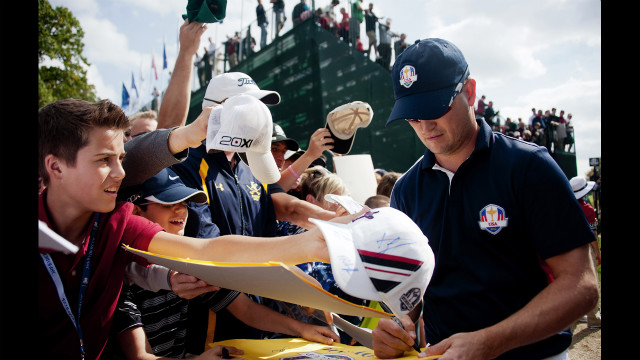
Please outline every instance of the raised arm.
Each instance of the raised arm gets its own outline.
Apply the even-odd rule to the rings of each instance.
[[[292,172],[287,169],[283,169],[281,173],[281,177],[278,183],[285,191],[294,187],[296,183],[297,178],[293,173],[298,174],[302,174],[312,162],[322,155],[323,151],[333,149],[333,142],[329,130],[325,128],[320,128],[313,133],[310,139],[308,149],[295,162],[290,165],[293,171]]]
[[[206,137],[209,114],[212,108],[206,108],[190,125],[167,129],[159,129],[136,137],[124,144],[126,153],[123,164],[126,175],[122,182],[121,189],[140,184],[163,169],[186,159],[188,152],[184,151],[190,147],[198,147]]]
[[[183,126],[186,122],[189,107],[191,91],[191,82],[193,63],[193,59],[200,45],[200,38],[207,28],[206,24],[195,22],[190,23],[186,20],[181,26],[179,36],[180,46],[173,72],[168,86],[163,97],[158,116],[158,129],[169,128],[177,126]]]

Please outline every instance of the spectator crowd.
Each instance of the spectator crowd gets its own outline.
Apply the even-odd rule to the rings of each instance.
[[[531,108],[531,114],[524,122],[520,116],[517,121],[510,118],[500,116],[499,111],[495,111],[493,101],[489,101],[485,102],[487,96],[483,95],[478,100],[475,108],[476,118],[482,117],[492,128],[493,130],[511,137],[534,143],[537,145],[545,147],[551,152],[571,152],[574,144],[574,126],[571,113],[565,115],[565,111],[561,109],[558,115],[555,107],[550,110],[546,110]]]
[[[212,77],[233,68],[253,54],[267,46],[270,30],[273,38],[279,37],[286,22],[289,18],[293,28],[308,20],[313,22],[384,68],[390,70],[392,58],[396,58],[408,46],[406,34],[391,30],[392,19],[376,16],[374,9],[374,4],[370,2],[366,8],[361,1],[350,2],[348,6],[341,6],[340,0],[330,0],[326,6],[312,10],[306,0],[302,0],[293,7],[288,18],[283,0],[270,0],[271,8],[266,8],[262,0],[258,0],[255,12],[257,18],[247,26],[231,35],[227,34],[225,40],[218,44],[209,35],[207,44],[195,52],[193,62],[194,76],[199,87],[205,87]],[[252,25],[256,25],[260,32],[259,38],[252,36]],[[359,33],[364,22],[364,33]],[[151,109],[157,110],[157,106],[151,104]],[[270,20],[275,21],[274,25],[270,28]],[[364,42],[366,37],[366,47]]]
[[[371,175],[376,177],[376,193],[366,199],[364,209],[355,214],[327,199],[327,195],[350,196],[350,190],[342,179],[326,165],[334,157],[345,155],[333,151],[338,139],[329,127],[316,128],[302,150],[299,139],[289,138],[268,109],[282,101],[278,91],[260,89],[249,75],[239,72],[221,73],[200,84],[206,87],[199,116],[187,125],[194,63],[210,69],[216,50],[210,38],[203,59],[195,57],[206,25],[185,21],[180,30],[180,54],[159,109],[127,117],[120,107],[107,100],[95,102],[73,99],[58,100],[42,107],[38,113],[39,160],[38,218],[80,249],[76,254],[66,254],[42,247],[38,264],[38,338],[46,358],[134,359],[154,357],[220,359],[243,355],[242,349],[211,345],[227,339],[299,338],[328,345],[335,343],[358,344],[349,334],[332,326],[331,321],[301,306],[220,287],[197,278],[146,261],[125,250],[122,245],[166,256],[222,262],[255,263],[274,261],[299,268],[327,292],[363,307],[375,307],[375,302],[353,296],[336,284],[324,235],[313,220],[349,223],[366,216],[373,219],[372,209],[407,207],[404,212],[433,212],[410,204],[416,200],[415,190],[428,191],[430,187],[407,183],[415,179],[426,181],[413,168],[404,173],[376,168]],[[373,12],[373,3],[365,9],[358,0],[352,2],[350,17],[342,6],[340,23],[333,12],[339,0],[314,13],[303,0],[290,13],[294,26],[309,18],[355,47],[361,42],[360,25],[365,20],[368,52],[375,53],[383,67],[389,68],[393,37],[396,56],[409,53],[403,36],[390,31],[391,19],[380,20]],[[521,119],[502,122],[483,94],[474,110],[483,120],[474,124],[491,136],[491,130],[562,152],[571,150],[571,115],[534,109],[526,123]],[[584,286],[580,304],[553,326],[559,330],[590,307],[594,295],[587,275],[582,282],[566,275],[585,267],[582,252],[569,259],[576,269],[566,269],[564,262],[550,261],[558,276],[549,286]],[[564,213],[576,234],[568,248],[547,243],[552,260],[576,249],[593,233],[585,228],[573,193]],[[471,186],[458,186],[459,177],[472,175],[470,171],[453,174],[427,155],[421,161],[432,161],[428,170],[440,187],[424,198],[459,191],[472,198]],[[533,243],[516,249],[531,267],[526,270],[543,290],[548,285],[542,267],[542,254],[532,251]],[[381,326],[371,325],[375,339],[383,330],[396,337],[422,323],[407,316],[395,322],[380,320]],[[450,106],[471,108],[475,98],[475,80],[467,79]],[[228,55],[250,53],[255,44],[248,30],[243,42],[237,33],[228,42]],[[414,330],[422,336],[400,345],[404,349],[427,347],[423,331]],[[370,319],[354,316],[343,317],[354,325],[367,327]],[[485,218],[505,209],[483,202]],[[279,14],[277,27],[287,19],[277,0],[271,0]],[[464,227],[434,230],[431,222],[419,230],[456,232]],[[517,220],[510,222],[507,231],[523,231]],[[471,212],[454,209],[451,217],[458,219]],[[508,214],[515,220],[522,207],[514,205]],[[359,124],[353,121],[346,130],[353,137]],[[411,120],[410,125],[418,130],[427,121]],[[542,176],[560,177],[550,166]],[[568,182],[557,191],[565,196],[570,189]],[[480,227],[475,236],[494,236]],[[539,166],[550,162],[543,153]],[[429,236],[429,243],[441,245],[435,237]],[[467,203],[456,198],[451,207]],[[412,191],[397,190],[402,183]],[[484,154],[466,158],[476,161]],[[557,231],[553,229],[538,234],[546,235]],[[511,292],[510,285],[499,291]]]

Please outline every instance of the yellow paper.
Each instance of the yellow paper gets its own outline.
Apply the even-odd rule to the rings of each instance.
[[[291,339],[266,339],[262,340],[244,339],[239,339],[227,340],[211,344],[211,347],[218,345],[225,346],[232,346],[244,351],[244,354],[236,356],[249,360],[275,359],[280,360],[364,360],[377,359],[374,354],[374,350],[361,346],[352,346],[341,344],[327,345],[314,342],[310,342],[299,338]],[[410,352],[406,352],[404,357],[397,358],[406,360],[413,359],[418,359],[416,350]]]
[[[151,263],[161,265],[173,270],[194,276],[210,284],[233,290],[322,310],[344,315],[387,318],[392,315],[382,311],[355,304],[338,297],[326,291],[311,277],[295,266],[289,267],[277,262],[259,263],[223,263],[180,258],[143,251],[126,246],[123,246],[126,250],[146,259]]]

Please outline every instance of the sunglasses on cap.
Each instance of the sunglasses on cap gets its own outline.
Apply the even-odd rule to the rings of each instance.
[[[322,176],[331,174],[327,169],[323,168],[315,170],[311,173],[311,175],[313,178],[317,178],[322,177]]]
[[[424,120],[422,119],[412,119],[406,118],[408,119],[404,119],[410,123],[412,123],[416,124]],[[444,116],[451,111],[452,107],[452,105],[447,108],[447,109],[439,118],[443,117]],[[435,119],[429,119],[432,120],[437,120]]]
[[[204,97],[203,100],[211,101],[212,102],[218,104],[223,104],[226,99],[225,99],[222,101],[218,101]]]

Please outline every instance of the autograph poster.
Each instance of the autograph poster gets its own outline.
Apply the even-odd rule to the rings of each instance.
[[[261,360],[265,359],[282,360],[364,360],[377,359],[373,350],[362,346],[352,346],[341,344],[327,345],[308,341],[298,338],[292,339],[271,339],[257,340],[241,339],[227,340],[211,344],[207,348],[218,345],[227,346],[233,346],[244,351],[244,354],[236,356],[249,360]],[[412,350],[411,352],[407,352],[404,357],[397,358],[402,360],[418,359],[416,350]]]
[[[151,263],[161,265],[173,270],[194,276],[205,281],[210,284],[233,290],[297,304],[315,309],[323,310],[339,314],[366,317],[387,318],[391,315],[379,310],[354,304],[338,297],[326,291],[311,277],[295,266],[288,267],[281,263],[274,262],[255,264],[220,263],[205,261],[170,257],[139,250],[123,245],[126,250],[147,259]]]

